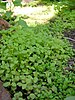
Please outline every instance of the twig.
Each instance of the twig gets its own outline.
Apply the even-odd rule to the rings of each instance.
[[[67,37],[67,39],[72,41],[75,42],[75,40],[71,38]]]

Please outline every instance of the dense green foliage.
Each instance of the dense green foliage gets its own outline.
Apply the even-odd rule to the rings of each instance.
[[[14,98],[12,99],[16,100],[24,97],[25,99],[27,96],[28,100],[32,99],[38,99],[42,100],[47,99],[60,99],[64,98],[64,96],[69,94],[74,96],[75,92],[73,88],[72,89],[73,85],[72,84],[74,80],[74,76],[75,77],[73,73],[68,73],[68,75],[64,75],[63,72],[63,67],[65,67],[65,64],[67,60],[72,54],[72,49],[71,49],[69,44],[65,39],[61,40],[62,35],[58,35],[58,37],[57,38],[55,34],[54,37],[52,32],[51,34],[47,26],[41,26],[40,29],[38,25],[35,29],[26,26],[26,28],[25,28],[21,26],[15,26],[17,27],[13,27],[6,31],[1,31],[2,35],[1,53],[1,61],[2,61],[0,70],[0,74],[1,80],[5,81],[4,86],[7,87],[11,87],[11,91],[10,92],[14,94]],[[70,77],[67,76],[69,75]],[[59,96],[60,94],[60,98]],[[69,87],[71,88],[68,88]]]
[[[21,19],[17,22],[13,21],[15,19],[9,18],[9,16],[8,15],[3,17],[7,19],[5,20],[11,20],[8,22],[13,23],[14,23],[14,26],[13,26],[7,30],[4,30],[0,31],[1,36],[2,35],[1,39],[1,43],[0,48],[1,48],[1,52],[0,57],[1,55],[0,63],[1,61],[0,70],[0,79],[4,82],[4,86],[9,90],[12,96],[13,100],[58,100],[64,100],[64,99],[66,96],[75,95],[75,76],[74,72],[70,71],[71,72],[67,71],[67,72],[63,69],[67,66],[67,62],[70,57],[75,56],[75,52],[73,51],[71,46],[68,40],[65,38],[64,37],[62,33],[65,29],[71,29],[75,28],[75,11],[64,10],[62,11],[61,11],[55,19],[51,21],[50,19],[50,23],[47,25],[38,25],[35,27],[28,27],[26,23],[22,20]]]
[[[75,0],[61,0],[64,1],[64,5],[65,4],[71,9],[75,9]]]

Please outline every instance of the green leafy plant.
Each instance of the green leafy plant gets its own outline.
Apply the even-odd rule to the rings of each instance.
[[[75,0],[62,0],[64,1],[64,5],[65,3],[71,10],[75,9]]]
[[[2,35],[0,43],[1,52],[0,55],[1,59],[0,60],[0,78],[4,83],[4,87],[6,87],[10,92],[13,100],[47,100],[64,100],[64,98],[69,96],[71,95],[75,95],[75,75],[73,71],[66,71],[64,74],[64,67],[68,66],[67,65],[67,62],[70,57],[75,56],[75,54],[70,44],[67,40],[62,33],[65,29],[70,29],[75,27],[75,22],[74,17],[75,19],[75,13],[74,11],[70,12],[71,11],[65,11],[67,12],[62,11],[54,21],[55,22],[51,22],[47,25],[38,25],[35,27],[28,27],[26,23],[20,18],[17,18],[20,20],[14,21],[16,20],[13,21],[14,25],[7,30],[4,30],[0,31],[1,36]],[[7,13],[6,19],[12,20]]]
[[[67,89],[69,85],[72,86],[73,79],[74,74],[72,72],[72,76],[70,76],[70,78],[63,74],[62,73],[62,69],[65,65],[67,60],[73,53],[69,43],[65,39],[61,40],[61,38],[54,36],[50,32],[47,25],[45,26],[41,26],[40,29],[38,25],[35,29],[33,28],[27,27],[23,22],[24,21],[19,21],[19,22],[16,26],[16,27],[14,26],[7,30],[4,30],[0,32],[2,34],[1,43],[1,61],[0,72],[0,76],[1,80],[5,82],[4,85],[4,86],[8,88],[11,87],[10,93],[12,94],[13,98],[13,100],[16,99],[20,100],[20,97],[22,100],[27,98],[28,100],[33,99],[46,99],[61,98],[65,98],[61,96],[67,94],[69,93],[69,90]],[[73,87],[70,94],[74,94],[75,93],[73,89]],[[67,91],[68,92],[64,92],[61,88]],[[58,97],[59,93],[60,95],[60,97]],[[23,23],[23,27],[22,24],[22,22]],[[71,80],[71,83],[70,82]],[[56,95],[57,94],[57,97]]]

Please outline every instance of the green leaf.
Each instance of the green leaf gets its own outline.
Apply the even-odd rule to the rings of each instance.
[[[21,84],[23,83],[19,82],[16,84],[21,87],[23,85]]]
[[[12,86],[15,87],[16,87],[17,84],[14,82],[12,82]]]
[[[22,96],[22,92],[19,92],[19,96]]]
[[[50,77],[48,78],[47,79],[48,83],[51,84],[52,82]]]
[[[21,19],[19,19],[18,24],[25,28],[26,27],[28,27],[25,21]]]
[[[36,95],[35,97],[35,94],[31,93],[30,96],[30,97],[32,100],[35,99]]]
[[[37,77],[34,77],[34,83],[37,83],[38,79]]]
[[[27,85],[28,84],[22,84],[22,89],[26,89]]]
[[[3,74],[4,70],[0,70],[0,75]]]
[[[17,6],[21,6],[21,0],[16,1],[18,0],[14,0],[14,5]]]
[[[52,87],[52,91],[56,93],[57,93],[57,88],[54,84]]]
[[[15,76],[14,80],[15,78],[15,81],[19,81],[20,77],[19,79],[19,76]]]
[[[3,86],[6,87],[10,86],[10,82],[7,82],[3,83]]]

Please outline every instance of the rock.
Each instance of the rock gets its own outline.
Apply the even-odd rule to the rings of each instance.
[[[0,83],[0,100],[12,100],[10,94],[3,86],[3,84],[1,80]]]
[[[22,0],[22,2],[27,3],[31,2],[33,0]]]
[[[9,28],[10,26],[10,24],[5,20],[1,18],[0,19],[0,30],[6,29],[5,30]]]

